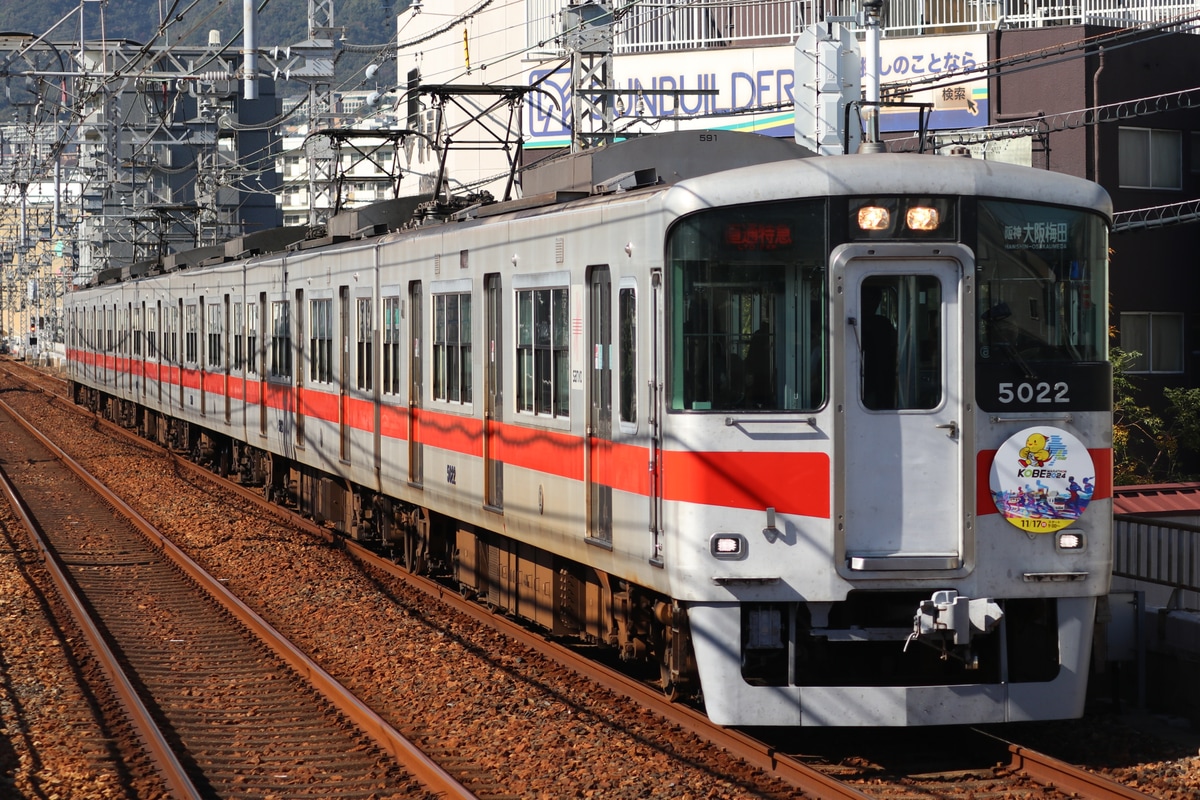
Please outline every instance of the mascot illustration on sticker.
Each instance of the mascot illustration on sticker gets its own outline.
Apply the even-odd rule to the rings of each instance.
[[[1081,516],[1093,494],[1095,482],[1094,464],[1085,446],[1071,433],[1054,427],[1044,426],[1023,430],[1011,436],[998,450],[992,463],[990,474],[990,488],[996,508],[1011,524],[1029,533],[1049,533],[1065,528]]]

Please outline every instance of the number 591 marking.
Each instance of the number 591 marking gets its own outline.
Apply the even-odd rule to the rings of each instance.
[[[1065,403],[1069,402],[1069,387],[1067,383],[1062,381],[1051,384],[1047,382],[1026,383],[1001,382],[998,387],[998,401],[1007,404],[1015,401],[1024,404],[1042,404]]]

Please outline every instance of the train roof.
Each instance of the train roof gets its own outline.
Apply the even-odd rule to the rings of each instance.
[[[1102,187],[1091,181],[1051,171],[962,156],[944,156],[907,153],[881,153],[831,156],[748,167],[720,186],[721,203],[750,203],[762,201],[766,186],[785,185],[798,196],[890,195],[960,195],[1032,201],[1089,208],[1101,214],[1111,223],[1112,205],[1109,195]],[[712,194],[712,187],[703,187],[695,181],[684,181],[681,186],[689,191],[673,192],[667,204],[672,212],[682,214],[705,207],[704,197]]]

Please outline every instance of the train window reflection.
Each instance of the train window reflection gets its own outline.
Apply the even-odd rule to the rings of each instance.
[[[942,394],[942,302],[941,285],[936,277],[929,275],[877,275],[863,281],[859,306],[862,317],[859,344],[862,354],[860,362],[860,390],[864,407],[874,410],[931,409],[940,405]]]
[[[628,423],[637,422],[637,334],[636,325],[637,315],[636,292],[633,286],[621,286],[619,290],[618,310],[619,404],[620,421]]]
[[[568,290],[564,287],[517,291],[517,411],[559,417],[569,416],[569,335]]]
[[[824,200],[816,200],[720,209],[700,213],[680,221],[669,234],[671,355],[671,407],[675,410],[712,411],[736,410],[814,410],[824,403],[826,392],[826,320],[825,265],[827,249]]]
[[[1107,234],[1102,219],[1094,214],[1057,207],[997,201],[979,202],[979,234],[976,256],[978,280],[978,355],[981,361],[994,362],[1067,361],[1072,363],[1104,360],[1107,340],[1105,326]]]

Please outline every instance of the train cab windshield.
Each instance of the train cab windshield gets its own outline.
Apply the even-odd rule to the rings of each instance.
[[[731,410],[813,410],[823,405],[826,394],[826,262],[828,250],[824,200],[812,200],[711,210],[679,221],[668,241],[672,315],[671,406],[674,410],[716,411]]]
[[[978,293],[976,351],[981,364],[1015,362],[1028,371],[1030,362],[1097,362],[1105,360],[1107,339],[1105,318],[1107,241],[1105,225],[1098,216],[1078,210],[1033,204],[985,200],[978,202],[978,240],[975,247]]]

